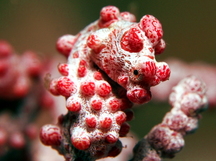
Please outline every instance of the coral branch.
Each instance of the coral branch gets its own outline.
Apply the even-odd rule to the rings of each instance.
[[[149,160],[153,160],[155,161],[160,160],[159,156],[163,158],[166,157],[171,158],[184,147],[184,141],[183,137],[187,134],[194,132],[198,127],[198,121],[200,118],[200,114],[198,114],[207,108],[206,87],[204,83],[193,76],[189,76],[178,83],[178,85],[173,88],[169,98],[170,103],[172,107],[171,111],[167,113],[163,119],[162,123],[159,124],[152,128],[152,129],[136,146],[134,150],[134,156],[133,160],[139,161]]]

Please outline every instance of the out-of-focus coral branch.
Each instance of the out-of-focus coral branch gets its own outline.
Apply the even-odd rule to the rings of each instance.
[[[184,141],[183,137],[187,134],[194,132],[198,127],[198,121],[200,118],[200,113],[207,108],[206,87],[204,83],[193,76],[189,76],[178,83],[178,85],[172,88],[172,92],[170,95],[169,100],[172,107],[171,111],[167,113],[163,119],[162,123],[159,124],[152,128],[152,130],[138,143],[134,149],[134,158],[130,161],[145,161],[149,160],[153,161],[157,161],[162,160],[159,158],[167,158],[165,157],[171,158],[184,147]]]
[[[210,109],[216,107],[216,82],[215,84],[216,76],[216,66],[214,65],[207,64],[203,62],[201,62],[187,63],[177,59],[169,59],[165,61],[169,64],[172,73],[169,80],[160,84],[159,85],[152,88],[152,92],[154,96],[153,99],[160,102],[165,101],[167,101],[170,93],[171,93],[172,87],[176,85],[179,81],[189,75],[193,75],[201,79],[205,82],[207,87],[207,91],[206,93],[208,100]],[[163,90],[159,90],[162,89],[163,87]]]
[[[5,41],[0,40],[0,106],[1,104],[0,113],[0,154],[1,160],[14,160],[15,157],[18,160],[29,160],[30,156],[29,155],[32,140],[33,140],[37,137],[38,131],[37,126],[34,122],[41,110],[45,108],[45,107],[50,108],[53,106],[53,96],[48,93],[43,86],[43,80],[42,78],[47,67],[47,63],[43,62],[38,56],[37,54],[31,51],[28,51],[21,55],[16,54],[13,50],[10,44]],[[12,151],[15,155],[11,155]]]

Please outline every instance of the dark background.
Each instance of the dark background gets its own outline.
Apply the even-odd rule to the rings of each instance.
[[[214,65],[216,64],[215,57],[216,59],[216,1],[205,0],[183,0],[179,1],[169,0],[136,0],[132,1],[126,0],[102,0],[98,1],[80,0],[81,1],[73,0],[0,0],[0,39],[4,39],[10,42],[18,53],[22,53],[26,50],[31,49],[41,54],[54,55],[58,53],[55,49],[55,45],[57,38],[65,34],[75,34],[92,22],[98,19],[101,8],[107,5],[115,5],[122,11],[129,11],[135,14],[138,21],[144,14],[152,14],[160,20],[163,26],[164,34],[164,38],[167,44],[165,52],[156,59],[161,60],[171,57],[175,57],[183,60],[187,62],[202,61]],[[203,118],[200,122],[200,127],[195,134],[189,135],[185,137],[186,145],[180,153],[172,160],[177,161],[212,161],[216,160],[216,110],[208,110],[203,113]],[[131,121],[132,129],[140,138],[146,134],[153,126],[160,122],[163,116],[170,108],[169,104],[151,102],[139,108],[135,108],[135,119]]]

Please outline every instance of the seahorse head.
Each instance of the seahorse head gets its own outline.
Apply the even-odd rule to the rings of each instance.
[[[87,40],[87,44],[91,49],[91,57],[95,64],[105,72],[109,77],[127,90],[127,96],[131,102],[141,104],[149,101],[151,97],[150,87],[158,84],[162,81],[164,81],[168,79],[170,75],[170,70],[168,66],[165,62],[157,62],[154,56],[163,52],[165,48],[165,43],[163,39],[162,40],[163,34],[162,26],[158,19],[151,15],[146,15],[142,17],[138,23],[133,22],[134,18],[125,19],[120,12],[113,6],[109,6],[101,11],[106,10],[108,15],[106,15],[106,12],[102,14],[98,22],[99,29],[95,32],[91,33]],[[107,21],[104,20],[104,14]],[[127,17],[133,17],[132,15]]]

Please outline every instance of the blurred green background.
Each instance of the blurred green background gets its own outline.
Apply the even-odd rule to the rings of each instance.
[[[29,49],[33,50],[42,54],[52,55],[57,54],[55,47],[56,40],[61,36],[65,34],[75,34],[85,27],[85,26],[99,18],[99,13],[101,8],[107,5],[115,5],[122,11],[129,11],[135,14],[138,21],[144,14],[152,14],[160,20],[163,26],[164,34],[164,38],[167,44],[167,47],[164,54],[158,56],[157,60],[162,60],[171,57],[176,57],[188,62],[198,61],[202,61],[215,65],[216,51],[216,1],[204,0],[183,0],[179,1],[169,0],[104,0],[97,1],[79,0],[5,0],[0,0],[0,39],[4,39],[10,42],[19,54]],[[200,127],[196,133],[185,137],[186,145],[182,151],[172,160],[177,161],[216,161],[216,110],[209,110],[203,113],[203,118],[200,122]],[[170,108],[168,104],[152,102],[135,109],[135,119],[131,121],[132,129],[139,138],[143,136],[155,125],[160,122],[163,116]]]

